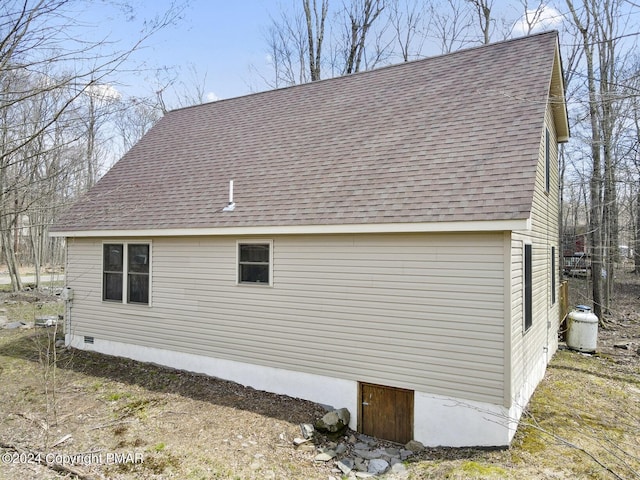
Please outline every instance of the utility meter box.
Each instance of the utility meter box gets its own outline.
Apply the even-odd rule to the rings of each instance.
[[[61,292],[61,298],[66,301],[70,301],[73,300],[73,289],[69,287],[64,287]]]

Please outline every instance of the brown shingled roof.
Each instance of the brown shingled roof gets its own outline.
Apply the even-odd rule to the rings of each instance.
[[[60,219],[52,231],[76,231],[302,225],[319,225],[528,219],[558,35],[553,32],[489,45],[343,77],[235,98],[169,112],[82,198]],[[228,180],[234,180],[235,211],[221,212],[228,200]]]

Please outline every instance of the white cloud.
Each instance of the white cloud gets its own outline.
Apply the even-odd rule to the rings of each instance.
[[[108,84],[94,84],[87,87],[86,92],[87,94],[95,99],[105,103],[109,103],[114,102],[120,100],[121,96],[120,92],[115,88]]]
[[[523,15],[515,24],[513,30],[515,36],[521,36],[529,34],[527,33],[535,33],[543,31],[557,29],[562,23],[564,19],[562,14],[558,10],[551,6],[543,3],[538,10],[527,10],[526,15]],[[529,23],[532,23],[532,30],[529,32]]]
[[[214,102],[215,101],[220,100],[220,96],[219,98],[214,92],[208,92],[206,95],[206,100],[210,102]]]

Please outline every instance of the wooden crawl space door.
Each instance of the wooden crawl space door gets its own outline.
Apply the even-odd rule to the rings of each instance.
[[[361,433],[383,439],[404,444],[413,439],[413,421],[414,391],[365,383],[359,383],[359,399],[358,426]]]

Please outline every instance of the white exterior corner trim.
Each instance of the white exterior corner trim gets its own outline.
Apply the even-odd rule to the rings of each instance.
[[[313,225],[256,226],[209,228],[189,228],[122,230],[51,231],[49,236],[56,237],[102,237],[106,238],[119,237],[158,237],[197,236],[248,235],[260,235],[264,236],[277,235],[332,234],[387,233],[433,233],[456,232],[487,232],[529,230],[532,222],[528,219],[485,221],[436,222],[424,223],[387,223],[365,224]]]

